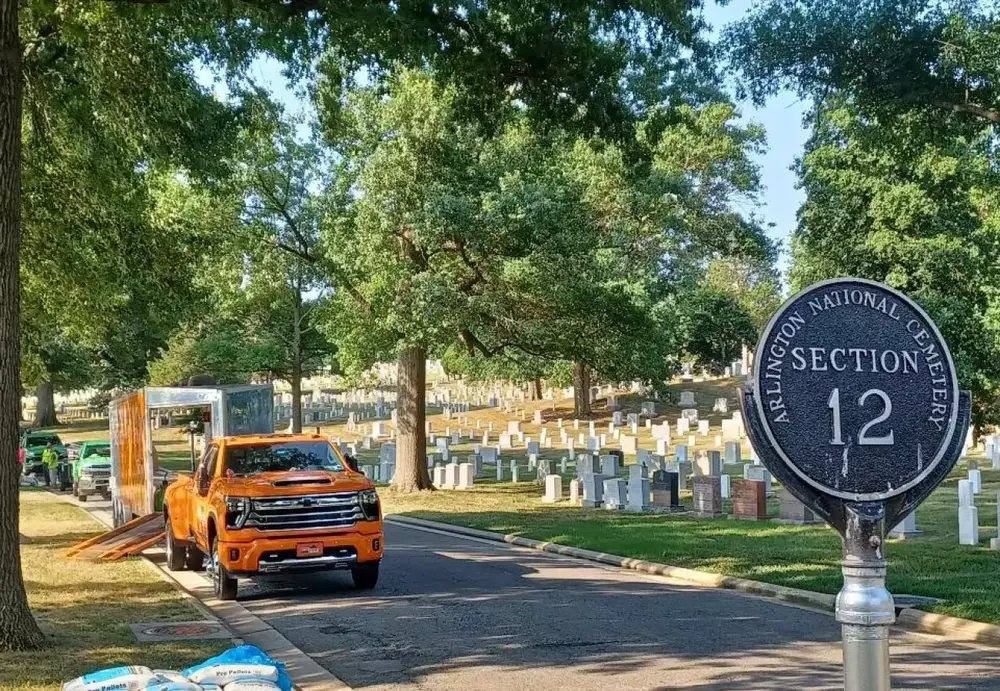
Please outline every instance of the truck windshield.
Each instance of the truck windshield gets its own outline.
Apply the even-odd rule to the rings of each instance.
[[[99,456],[110,456],[110,445],[106,444],[101,445],[89,445],[86,449],[86,457]]]
[[[27,437],[26,444],[31,446],[40,445],[46,445],[50,443],[56,445],[60,444],[61,442],[59,437],[55,435],[34,435]]]
[[[316,442],[294,442],[232,447],[226,450],[227,468],[238,476],[245,476],[267,472],[281,472],[301,470],[319,470],[331,472],[340,472],[345,469],[328,442],[318,441]]]

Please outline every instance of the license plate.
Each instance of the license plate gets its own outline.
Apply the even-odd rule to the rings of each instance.
[[[296,556],[300,558],[318,557],[323,555],[323,543],[301,543],[296,546]]]

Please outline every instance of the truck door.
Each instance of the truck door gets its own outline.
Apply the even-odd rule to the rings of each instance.
[[[200,462],[196,471],[194,481],[188,489],[191,494],[188,504],[189,510],[189,520],[196,538],[196,542],[204,549],[208,548],[207,524],[209,504],[208,497],[210,485],[214,478],[214,472],[217,466],[216,461],[218,454],[218,449],[217,445],[212,445],[206,451]]]

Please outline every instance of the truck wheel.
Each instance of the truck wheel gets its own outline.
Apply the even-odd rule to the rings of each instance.
[[[167,567],[169,571],[180,571],[184,569],[185,563],[186,552],[185,548],[177,544],[173,534],[171,526],[168,519],[165,527],[166,537],[166,553]]]
[[[374,564],[356,567],[351,571],[354,584],[356,588],[363,590],[370,590],[375,588],[377,584],[379,576],[379,562]]]
[[[80,502],[87,502],[88,498],[88,495],[84,494],[80,494],[77,498],[78,498]]]
[[[186,551],[185,566],[192,571],[202,571],[204,568],[204,556],[201,551],[197,546],[192,544],[188,547]]]
[[[237,599],[238,583],[237,579],[231,576],[226,568],[221,562],[218,551],[218,540],[212,542],[212,553],[211,560],[213,568],[212,573],[214,593],[217,599],[224,601]]]

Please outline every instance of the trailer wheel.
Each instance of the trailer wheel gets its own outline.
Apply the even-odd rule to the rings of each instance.
[[[216,598],[223,601],[227,601],[236,600],[238,592],[238,582],[236,578],[230,575],[228,571],[219,558],[218,545],[218,539],[213,539],[211,550],[211,560],[213,587]]]
[[[185,565],[186,552],[185,548],[177,544],[168,518],[165,526],[166,538],[166,555],[167,567],[169,571],[180,571],[184,569]]]

